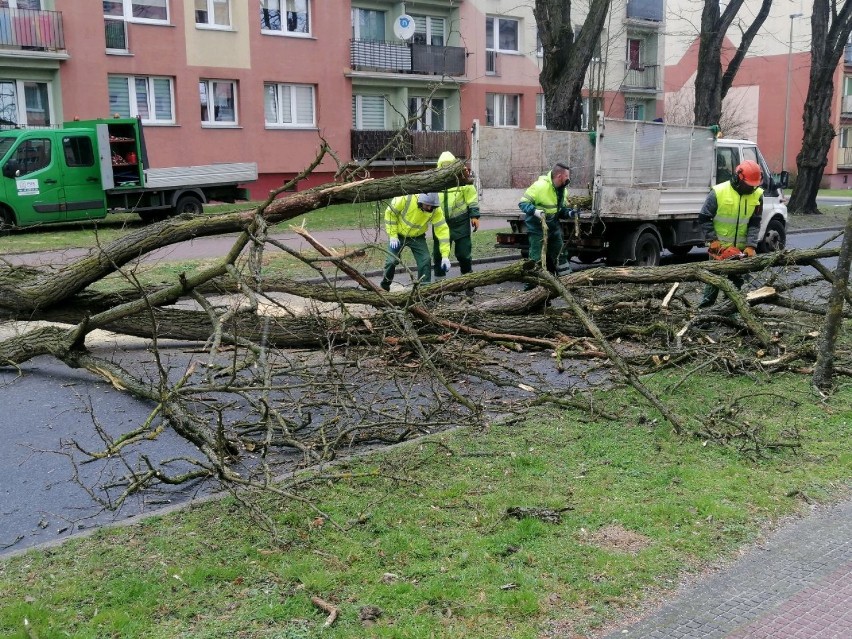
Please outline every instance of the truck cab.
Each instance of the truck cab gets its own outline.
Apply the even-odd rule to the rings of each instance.
[[[33,129],[0,132],[0,224],[7,226],[25,226],[105,217],[106,213],[106,201],[101,182],[96,139],[93,131],[69,129]]]

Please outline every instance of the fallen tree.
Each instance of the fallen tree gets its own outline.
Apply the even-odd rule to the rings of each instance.
[[[326,461],[355,446],[393,442],[459,424],[485,426],[545,402],[578,411],[591,408],[583,393],[595,386],[587,380],[595,370],[601,383],[630,383],[680,434],[719,432],[676,413],[641,382],[642,373],[665,366],[711,365],[723,370],[803,370],[812,367],[817,353],[812,338],[828,308],[819,294],[802,292],[833,284],[833,274],[820,263],[839,254],[834,248],[779,252],[737,261],[697,263],[651,268],[592,268],[555,279],[527,260],[387,295],[346,256],[304,234],[331,267],[349,278],[310,284],[267,273],[262,263],[271,225],[334,203],[383,200],[394,195],[443,189],[465,178],[459,162],[447,167],[406,176],[324,186],[267,202],[256,210],[208,216],[180,216],[141,228],[59,268],[0,266],[0,311],[8,322],[47,321],[0,342],[0,362],[14,367],[43,354],[87,371],[150,405],[149,420],[119,437],[104,435],[103,450],[84,450],[90,460],[116,457],[171,428],[200,451],[200,457],[154,462],[142,453],[123,467],[122,496],[109,502],[114,507],[127,495],[152,483],[178,483],[211,476],[231,485],[290,493],[271,480],[280,468]],[[144,285],[127,265],[154,250],[189,238],[239,232],[231,249],[210,267],[183,273],[165,285]],[[89,338],[97,328],[150,340],[153,362],[133,368],[91,348]],[[721,287],[728,300],[714,309],[697,311],[690,290],[705,282]],[[193,341],[202,348],[167,365],[159,343],[168,338]],[[126,287],[108,294],[90,287],[112,273],[125,273]],[[748,274],[763,286],[747,295],[732,286],[726,276]],[[477,303],[458,302],[458,292],[503,286],[499,296],[481,296]],[[834,373],[849,374],[849,353],[843,351],[835,362]],[[534,366],[516,361],[519,351],[542,355]],[[282,294],[308,301],[296,310]],[[805,279],[798,270],[812,265],[818,275]],[[511,283],[540,285],[527,293]]]

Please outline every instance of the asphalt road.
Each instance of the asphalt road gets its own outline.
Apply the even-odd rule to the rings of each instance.
[[[0,500],[0,554],[18,551],[34,545],[64,538],[76,532],[144,513],[152,513],[168,504],[179,503],[206,491],[198,486],[163,492],[150,492],[129,500],[113,513],[96,502],[83,485],[101,498],[115,498],[121,487],[107,488],[125,473],[120,461],[114,459],[80,465],[84,457],[74,446],[73,441],[85,449],[96,450],[104,445],[98,427],[108,436],[113,436],[143,422],[151,409],[85,372],[72,370],[44,356],[25,363],[19,371],[0,368],[0,403],[3,407],[0,426]],[[107,334],[95,346],[97,354],[114,357],[129,367],[151,364],[151,357],[143,340],[116,340]],[[160,459],[192,452],[191,446],[176,436],[166,433],[147,452]],[[787,243],[790,248],[814,247],[835,233],[815,232],[789,235]],[[192,355],[176,343],[163,351],[167,363],[182,371]],[[706,252],[695,250],[687,257],[691,260],[706,259]]]

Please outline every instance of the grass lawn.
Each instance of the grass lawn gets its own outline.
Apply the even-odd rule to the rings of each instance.
[[[306,492],[331,521],[304,505],[263,499],[263,508],[279,528],[278,543],[229,498],[152,519],[138,525],[100,530],[90,537],[0,561],[0,635],[5,637],[242,638],[374,637],[533,638],[545,636],[586,636],[648,597],[658,597],[677,585],[684,572],[699,571],[752,540],[769,522],[806,509],[800,495],[816,501],[828,500],[848,490],[852,453],[852,385],[846,380],[826,403],[816,400],[805,378],[790,375],[735,377],[671,370],[643,380],[682,415],[705,418],[709,409],[739,396],[754,395],[740,420],[763,424],[769,439],[786,441],[796,430],[803,446],[752,456],[731,446],[673,434],[669,426],[628,388],[613,389],[598,398],[619,421],[597,421],[577,412],[548,410],[531,413],[525,422],[444,433],[334,467]],[[561,524],[508,516],[509,507],[563,509]],[[315,595],[339,607],[342,615],[334,625],[323,630],[325,615],[310,602]],[[371,625],[358,620],[365,605],[382,611]]]

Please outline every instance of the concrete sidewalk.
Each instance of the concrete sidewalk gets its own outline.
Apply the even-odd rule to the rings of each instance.
[[[672,639],[852,639],[852,498],[835,505],[815,507],[807,517],[788,523],[729,566],[682,589],[673,599],[639,623],[611,632],[604,639]]]

